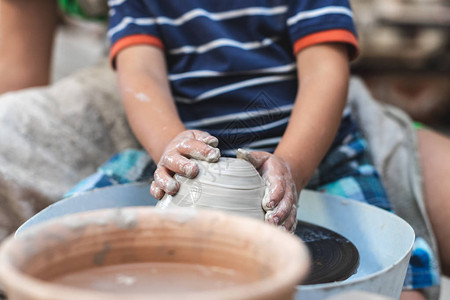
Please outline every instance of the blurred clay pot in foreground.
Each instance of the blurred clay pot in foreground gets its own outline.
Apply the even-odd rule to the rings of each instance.
[[[0,281],[10,300],[27,299],[94,299],[98,300],[127,299],[287,299],[293,298],[296,286],[307,274],[309,263],[307,250],[298,238],[260,221],[213,211],[175,210],[162,211],[154,208],[142,207],[100,210],[71,215],[46,222],[31,228],[15,239],[11,237],[0,247]]]

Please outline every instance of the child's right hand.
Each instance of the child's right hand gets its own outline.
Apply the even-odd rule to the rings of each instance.
[[[154,180],[151,185],[150,192],[156,199],[161,199],[165,193],[172,195],[176,194],[179,189],[179,183],[172,177],[175,173],[189,178],[193,178],[197,176],[199,171],[198,165],[187,158],[193,158],[210,162],[217,162],[220,157],[220,151],[217,147],[218,143],[218,139],[206,132],[197,130],[186,130],[177,135],[166,147],[154,174]]]

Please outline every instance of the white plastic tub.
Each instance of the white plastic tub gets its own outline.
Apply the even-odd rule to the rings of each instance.
[[[336,294],[352,290],[360,290],[374,293],[398,299],[400,295],[415,237],[414,232],[410,225],[398,216],[378,208],[351,200],[305,190],[300,197],[298,215],[298,219],[319,225],[339,233],[354,243],[360,253],[360,264],[356,273],[345,281],[332,283],[298,286],[296,299],[305,300],[325,299]]]
[[[415,237],[413,230],[405,221],[391,213],[375,207],[355,201],[310,191],[303,191],[299,202],[298,219],[325,227],[342,235],[354,243],[360,254],[360,264],[356,273],[345,281],[323,284],[298,286],[297,290],[296,299],[305,300],[325,299],[333,295],[352,290],[360,290],[374,293],[398,299],[400,295]],[[34,224],[71,213],[104,208],[149,205],[155,205],[157,201],[149,193],[149,186],[145,184],[129,184],[99,189],[72,197],[53,204],[36,215],[21,226],[16,234],[20,234],[24,230]]]

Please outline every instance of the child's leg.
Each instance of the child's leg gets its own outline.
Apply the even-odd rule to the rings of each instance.
[[[418,132],[419,152],[421,165],[423,171],[425,202],[430,220],[437,239],[440,255],[443,273],[449,277],[450,273],[450,213],[450,139],[433,131],[424,129],[420,129]]]
[[[2,0],[0,10],[0,94],[11,91],[33,86],[47,85],[49,83],[50,73],[51,55],[53,42],[53,38],[57,20],[57,7],[56,0]]]
[[[426,298],[421,292],[417,291],[403,291],[400,296],[400,299],[398,300],[426,300]]]

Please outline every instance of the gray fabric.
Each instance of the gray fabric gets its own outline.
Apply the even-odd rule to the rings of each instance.
[[[419,162],[417,136],[412,120],[402,111],[392,106],[375,101],[360,78],[351,78],[349,94],[349,104],[360,128],[369,145],[375,167],[379,171],[396,214],[408,222],[414,229],[416,234],[424,238],[432,248],[437,260],[439,259],[436,240],[425,208],[421,171]],[[439,287],[435,286],[426,290],[427,298],[432,300],[439,298]]]
[[[81,71],[60,81],[49,87],[31,89],[6,94],[0,97],[0,231],[0,240],[12,232],[24,221],[46,206],[62,198],[63,194],[81,179],[95,172],[97,166],[104,162],[113,154],[126,148],[139,146],[128,126],[118,93],[115,75],[106,62],[99,66]]]

